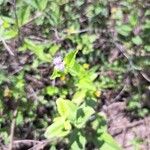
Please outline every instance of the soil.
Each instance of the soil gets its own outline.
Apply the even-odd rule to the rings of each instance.
[[[140,150],[149,150],[150,148],[150,119],[149,115],[144,118],[133,119],[127,112],[126,110],[126,106],[127,100],[125,96],[126,95],[126,91],[116,92],[119,94],[117,94],[110,90],[106,90],[103,94],[104,103],[101,109],[107,116],[108,131],[116,140],[121,146],[124,150],[134,150],[136,145],[137,144],[132,144],[137,140],[141,143],[139,147]],[[17,54],[18,58],[10,56],[5,52],[1,55],[0,60],[0,64],[3,64],[3,66],[8,73],[12,74],[16,74],[22,69],[24,64],[28,64],[32,61],[33,57],[31,53],[27,53]],[[49,72],[50,68],[48,66],[45,65],[38,68],[40,69],[45,71],[45,73],[44,77],[39,80],[40,81],[35,81],[34,77],[30,73],[26,74],[25,78],[28,84],[27,85],[27,89],[30,87],[32,90],[36,90],[37,93],[46,83],[47,82],[51,82],[47,80],[45,82],[45,76]],[[24,140],[22,145],[23,147],[22,149],[27,149],[33,147],[33,145],[38,143],[41,145],[41,142],[37,141],[28,140]],[[15,150],[18,150],[17,147],[18,146],[20,150],[21,141],[16,141],[15,145],[14,143]],[[7,147],[2,146],[2,150],[5,150],[9,148]],[[30,90],[27,90],[28,95],[30,97],[31,95]],[[34,82],[36,83],[38,84],[34,84]],[[115,98],[111,98],[115,96]],[[33,95],[33,99],[35,98]],[[45,144],[44,142],[43,145]]]

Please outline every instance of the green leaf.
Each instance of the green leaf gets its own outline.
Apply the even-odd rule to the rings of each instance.
[[[82,77],[76,85],[78,88],[78,89],[83,90],[83,89],[89,91],[95,91],[96,89],[96,88],[93,83],[91,79],[88,78],[91,76],[85,76],[83,77]]]
[[[84,134],[80,132],[82,131],[74,130],[69,138],[72,144],[71,145],[71,150],[85,150],[86,140],[85,135],[82,135]]]
[[[17,125],[23,124],[24,122],[24,120],[23,115],[21,111],[19,111],[17,115],[16,122]]]
[[[49,0],[36,0],[38,4],[38,8],[42,11],[46,8],[48,1]]]
[[[52,86],[48,86],[47,88],[46,86],[46,94],[51,95],[49,96],[53,96],[53,95],[58,93],[59,91],[57,87]]]
[[[16,21],[12,18],[5,16],[0,16],[0,19],[5,23],[14,24],[15,22]]]
[[[49,139],[57,137],[63,137],[67,135],[70,131],[69,130],[65,130],[64,127],[64,122],[65,122],[64,118],[58,118],[60,119],[56,121],[46,129],[46,131],[44,135],[47,139]]]
[[[84,68],[79,64],[76,62],[75,62],[73,66],[71,67],[73,68],[69,68],[69,72],[72,76],[76,76],[80,77],[84,75],[86,73]]]
[[[3,4],[4,0],[0,0],[0,5]]]
[[[94,109],[88,106],[83,106],[79,108],[77,112],[77,116],[76,123],[75,124],[77,128],[82,128],[90,117],[91,115],[95,113]]]
[[[59,50],[60,46],[61,45],[56,44],[58,45],[51,45],[49,51],[52,56],[54,56],[57,51]]]
[[[129,17],[130,24],[133,26],[136,26],[138,22],[138,17],[137,13],[135,13],[130,16]]]
[[[117,29],[116,29],[118,33],[124,36],[127,36],[131,33],[132,29],[130,26],[131,25],[120,25],[122,26],[118,26]]]
[[[137,36],[133,38],[132,37],[132,42],[136,45],[141,45],[143,42],[141,38],[139,37],[141,36]]]
[[[150,45],[145,45],[144,47],[145,51],[150,52]]]
[[[81,90],[81,91],[76,92],[73,97],[72,101],[78,105],[79,105],[83,102],[86,95],[86,91],[85,90]]]
[[[59,98],[59,100],[58,98],[56,102],[57,106],[57,109],[59,113],[62,117],[71,121],[74,121],[76,118],[77,106],[72,102],[68,100],[65,100],[61,98]]]
[[[38,9],[36,8],[38,8],[36,0],[23,0],[23,1],[34,8]]]
[[[104,144],[102,145],[101,150],[109,150],[107,149],[116,150],[121,150],[121,149],[118,143],[113,139],[111,135],[105,132],[105,133],[102,134],[101,139],[104,140]]]
[[[72,50],[72,51],[68,53],[64,59],[65,64],[67,68],[72,68],[74,66],[75,62],[75,58],[78,51],[79,50]]]
[[[1,32],[0,30],[0,36],[3,37],[4,40],[8,40],[13,38],[17,36],[17,34],[18,34],[16,30],[11,29],[9,30],[5,30]]]
[[[17,12],[18,22],[18,23],[20,27],[25,24],[28,23],[30,16],[30,10],[31,12],[30,6],[26,6],[24,7],[18,10],[20,11]]]
[[[61,76],[62,73],[57,70],[54,70],[50,78],[51,79],[53,80],[58,77],[62,77]]]
[[[51,60],[52,59],[50,54],[44,53],[44,51],[45,47],[47,46],[42,44],[36,43],[28,39],[25,39],[24,43],[25,41],[24,45],[27,49],[31,50],[39,59],[45,62],[50,62]]]

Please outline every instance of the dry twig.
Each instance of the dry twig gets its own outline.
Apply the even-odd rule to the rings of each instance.
[[[10,142],[9,149],[7,150],[13,150],[13,146],[14,134],[15,126],[16,122],[17,110],[16,108],[13,114],[13,118],[11,126],[10,137]]]

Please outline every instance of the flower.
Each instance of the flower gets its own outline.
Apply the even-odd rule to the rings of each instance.
[[[65,70],[64,69],[64,64],[61,56],[57,56],[59,57],[55,57],[53,61],[54,67],[54,69],[61,71]]]
[[[55,68],[57,70],[63,71],[64,69],[64,63],[62,62],[59,64],[55,65],[54,69]]]
[[[62,63],[62,57],[60,56],[56,57],[55,57],[53,61],[53,64],[56,65]]]

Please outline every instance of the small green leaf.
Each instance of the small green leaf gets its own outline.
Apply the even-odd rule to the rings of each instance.
[[[0,5],[3,4],[4,0],[0,0]]]
[[[30,50],[41,60],[45,62],[50,62],[52,58],[51,59],[51,55],[44,52],[44,50],[46,46],[47,45],[37,43],[31,40],[27,39],[25,39],[24,43],[25,41],[24,46],[26,46],[26,48]]]
[[[127,36],[131,33],[132,29],[130,26],[131,25],[120,25],[122,26],[118,26],[117,29],[116,29],[118,33],[124,36]]]
[[[142,43],[142,38],[141,40],[140,36],[135,36],[137,37],[132,38],[132,42],[136,45],[141,45]]]
[[[72,68],[74,66],[75,62],[75,58],[78,51],[79,50],[73,50],[69,53],[68,53],[64,59],[65,64],[67,68]]]
[[[38,2],[38,6],[41,11],[42,11],[46,8],[48,1],[49,0],[37,0]]]
[[[84,136],[81,132],[82,131],[75,130],[74,131],[69,138],[72,144],[71,145],[71,150],[85,150],[86,140],[85,134]]]
[[[17,34],[18,34],[16,30],[15,30],[9,29],[11,30],[5,30],[4,32],[0,33],[0,36],[2,36],[4,40],[8,40],[13,38],[17,36]],[[1,32],[1,31],[0,30],[0,32]]]
[[[57,70],[54,69],[54,70],[50,78],[50,79],[54,80],[55,78],[60,77],[63,75],[63,72],[61,72]]]
[[[23,0],[25,3],[31,6],[32,6],[32,7],[37,9],[38,8],[36,0]]]
[[[52,86],[48,86],[47,88],[46,86],[46,94],[51,95],[49,96],[53,96],[53,95],[58,93],[59,91],[57,87]]]
[[[85,74],[85,70],[81,65],[76,62],[75,62],[73,66],[71,67],[73,68],[69,68],[69,72],[72,76],[76,76],[80,77],[84,75]]]
[[[23,124],[24,119],[23,116],[22,112],[20,110],[17,115],[16,122],[17,125],[19,125]]]
[[[101,150],[109,150],[107,149],[116,150],[121,150],[121,149],[118,143],[113,139],[111,135],[105,132],[104,132],[101,137],[102,140],[104,140],[104,144],[102,145]]]
[[[0,19],[5,23],[14,24],[15,22],[16,21],[12,18],[5,16],[0,16]]]
[[[30,17],[30,10],[31,12],[30,6],[26,6],[20,9],[19,10],[17,14],[18,18],[18,23],[20,27],[28,22]]]
[[[72,102],[68,100],[65,100],[61,98],[59,98],[59,100],[58,98],[56,102],[57,106],[57,109],[59,113],[62,117],[71,121],[74,121],[76,118],[77,106]]]
[[[86,91],[85,90],[81,90],[81,91],[76,92],[73,97],[72,101],[78,105],[79,105],[83,102],[86,95]]]
[[[138,15],[139,14],[135,13],[133,14],[129,17],[130,24],[133,26],[136,26],[138,22]]]
[[[95,91],[96,89],[91,79],[89,79],[89,76],[84,76],[84,77],[80,79],[78,83],[75,85],[79,88],[78,89],[82,90],[83,89],[89,91],[90,90],[91,91]]]
[[[65,122],[64,118],[58,118],[60,119],[56,121],[46,129],[46,131],[44,135],[47,139],[49,139],[57,137],[63,137],[67,135],[70,131],[69,130],[65,130],[64,127],[64,122]]]
[[[50,49],[49,50],[50,53],[53,57],[58,50],[59,50],[60,46],[61,45],[56,44],[58,45],[51,45]]]
[[[91,115],[95,113],[94,109],[88,106],[82,106],[82,107],[78,109],[77,114],[76,124],[75,124],[77,128],[82,128],[90,117]]]
[[[150,45],[145,45],[144,47],[145,51],[150,52]]]
[[[64,122],[64,126],[65,130],[71,130],[72,128],[71,124],[68,120]]]

